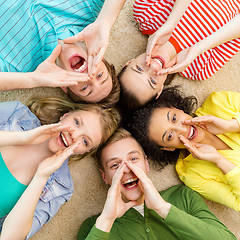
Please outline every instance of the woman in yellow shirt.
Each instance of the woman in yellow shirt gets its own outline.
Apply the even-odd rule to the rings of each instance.
[[[211,94],[199,109],[195,113],[195,118],[189,115],[196,101],[194,97],[182,98],[182,93],[176,88],[169,88],[164,91],[159,100],[149,104],[144,108],[137,111],[133,114],[131,122],[128,122],[128,128],[143,145],[149,157],[161,164],[162,166],[166,163],[172,163],[177,161],[176,168],[180,178],[186,185],[198,192],[207,199],[218,202],[234,209],[240,212],[240,93],[232,92],[216,92]],[[179,149],[187,149],[181,151],[179,156]]]

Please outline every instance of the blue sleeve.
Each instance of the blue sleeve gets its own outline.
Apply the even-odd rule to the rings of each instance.
[[[92,4],[93,8],[92,9],[94,10],[92,10],[95,17],[96,17],[96,19],[99,14],[101,10],[105,0],[92,0]]]
[[[72,191],[67,194],[62,196],[59,196],[48,201],[44,199],[40,199],[38,202],[37,207],[36,207],[33,219],[33,223],[30,231],[28,234],[26,239],[28,239],[33,236],[36,232],[40,230],[43,225],[51,220],[58,211],[61,206],[67,201],[69,201],[72,195]]]
[[[41,125],[41,124],[37,117],[31,112],[29,108],[20,102],[18,101],[10,101],[8,102],[1,102],[0,105],[0,130],[11,131],[24,131],[32,129],[37,127]]]

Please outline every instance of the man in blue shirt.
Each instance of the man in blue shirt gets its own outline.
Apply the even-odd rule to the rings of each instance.
[[[29,88],[43,86],[62,87],[65,92],[69,92],[73,99],[79,101],[96,102],[100,102],[113,92],[113,88],[116,88],[116,78],[109,64],[104,61],[99,64],[95,75],[90,77],[87,74],[87,50],[84,43],[63,44],[62,40],[82,31],[86,26],[95,21],[103,5],[104,0],[84,0],[80,1],[76,0],[60,0],[56,1],[48,0],[27,0],[23,1],[9,0],[1,1],[0,16],[0,56],[1,84],[0,91],[9,90],[19,88]],[[8,74],[3,72],[20,72]],[[54,65],[56,60],[58,66]],[[59,42],[61,46],[57,46]]]

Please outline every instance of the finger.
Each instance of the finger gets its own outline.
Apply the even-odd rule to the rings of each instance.
[[[99,64],[102,60],[104,56],[106,49],[106,47],[102,47],[98,53],[95,60],[94,65],[96,66],[100,65]]]
[[[83,33],[81,32],[79,32],[79,33],[71,37],[64,39],[63,42],[67,44],[72,43],[74,43],[80,41],[84,41]]]
[[[95,64],[96,60],[96,56],[93,56],[93,59],[91,71],[91,75],[94,76],[95,75],[97,70],[97,66]]]
[[[185,144],[190,142],[189,141],[189,140],[182,135],[179,135],[180,140]]]
[[[60,54],[62,49],[62,47],[59,43],[55,48],[51,54],[47,59],[47,60],[51,62],[55,62],[57,58]]]
[[[91,79],[92,77],[92,67],[93,59],[93,55],[89,55],[88,58],[88,74],[90,77]]]
[[[148,179],[148,178],[142,169],[139,168],[132,163],[130,162],[132,161],[126,161],[127,168],[128,166],[138,178],[143,182],[147,179]]]
[[[118,186],[116,185],[120,184],[120,182],[122,178],[124,170],[126,167],[126,166],[123,161],[118,168],[116,172],[113,177],[112,182],[112,186]]]

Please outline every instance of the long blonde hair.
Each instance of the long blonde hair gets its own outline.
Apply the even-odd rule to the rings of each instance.
[[[95,112],[100,115],[100,120],[102,128],[102,138],[100,144],[101,145],[112,135],[117,128],[120,122],[121,118],[119,113],[116,109],[112,108],[105,108],[98,104],[85,104],[70,102],[70,101],[58,98],[42,98],[40,99],[36,98],[31,100],[30,100],[28,105],[30,110],[38,117],[42,124],[48,124],[55,123],[59,122],[61,116],[62,116],[66,113],[73,111],[78,111],[78,110]],[[93,151],[84,154],[71,157],[71,161],[73,161],[81,159],[88,155],[93,153],[98,148],[91,150]]]

